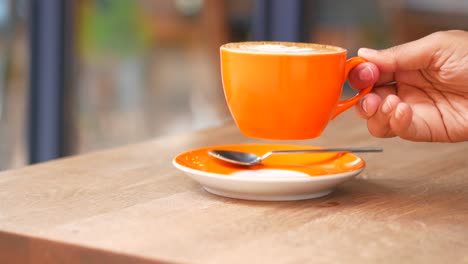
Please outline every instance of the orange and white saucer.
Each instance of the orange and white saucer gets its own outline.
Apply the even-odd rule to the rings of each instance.
[[[309,149],[315,147],[307,146],[266,144],[241,144],[237,145],[214,146],[192,150],[177,155],[173,160],[173,165],[201,184],[206,191],[218,195],[233,198],[251,200],[274,201],[301,200],[319,197],[329,194],[337,185],[358,175],[365,167],[365,161],[353,154],[347,153],[318,153],[273,155],[264,160],[261,164],[247,167],[230,164],[216,159],[208,155],[208,150],[215,149],[243,151],[254,153],[260,156],[272,150],[297,149]]]

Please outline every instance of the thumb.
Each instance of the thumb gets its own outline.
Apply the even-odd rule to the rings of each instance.
[[[358,51],[358,55],[377,65],[382,72],[408,71],[429,68],[434,59],[440,49],[442,32],[438,32],[417,40],[382,50],[375,50],[366,48],[362,48]]]

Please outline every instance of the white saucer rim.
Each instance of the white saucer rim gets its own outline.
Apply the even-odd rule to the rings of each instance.
[[[173,166],[180,170],[184,172],[212,178],[224,180],[229,181],[239,181],[264,182],[292,182],[290,181],[299,182],[310,182],[328,180],[338,179],[347,177],[359,174],[365,169],[366,165],[365,163],[358,169],[353,170],[341,173],[328,174],[318,175],[312,175],[308,178],[302,177],[282,177],[280,178],[276,177],[268,178],[266,177],[258,178],[242,176],[239,176],[209,172],[194,169],[184,166],[176,161],[177,156],[172,161]]]

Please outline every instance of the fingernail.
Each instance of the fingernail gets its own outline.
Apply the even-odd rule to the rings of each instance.
[[[400,120],[401,119],[403,115],[403,111],[401,110],[401,106],[399,107],[397,106],[395,110],[395,118],[396,120]]]
[[[359,72],[359,79],[362,81],[372,81],[374,78],[374,74],[370,67],[365,67],[364,69]]]
[[[360,101],[360,106],[364,111],[366,114],[368,113],[366,104],[365,103],[366,99],[364,98],[363,97]]]
[[[368,48],[360,48],[358,52],[359,55],[371,55],[377,53],[377,50]]]
[[[387,102],[384,102],[381,108],[382,113],[387,114],[391,112],[392,108],[390,102],[386,101]]]

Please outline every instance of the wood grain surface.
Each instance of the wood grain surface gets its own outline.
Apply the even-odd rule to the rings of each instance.
[[[229,199],[207,193],[195,182],[173,167],[171,161],[176,154],[195,148],[222,144],[260,142],[243,137],[232,123],[218,128],[161,138],[139,144],[63,159],[0,173],[0,263],[91,263],[151,263],[166,262],[189,263],[468,263],[468,143],[443,144],[437,143],[414,143],[396,139],[378,139],[370,136],[363,120],[358,119],[351,110],[332,121],[321,138],[293,143],[328,147],[349,146],[382,146],[385,153],[360,155],[367,161],[367,167],[358,177],[339,186],[335,192],[323,198],[291,202],[258,202]]]

